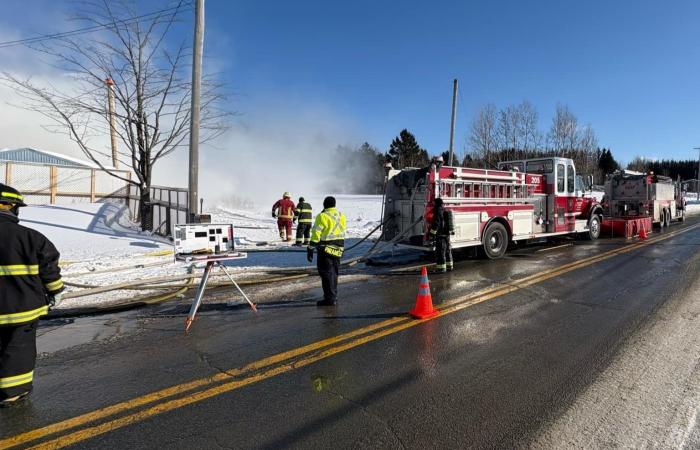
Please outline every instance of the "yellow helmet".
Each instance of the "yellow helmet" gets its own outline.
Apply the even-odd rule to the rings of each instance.
[[[284,192],[283,197],[284,198],[290,198],[292,197],[290,192]]]

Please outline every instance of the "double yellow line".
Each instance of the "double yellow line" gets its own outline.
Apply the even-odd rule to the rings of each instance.
[[[274,355],[226,372],[171,387],[40,428],[0,440],[0,450],[28,443],[82,426],[88,426],[38,444],[31,448],[44,449],[65,447],[185,406],[229,392],[314,363],[340,353],[423,323],[406,317],[395,317],[359,329]],[[678,231],[609,251],[517,280],[517,284],[487,289],[446,302],[442,303],[440,314],[432,320],[533,285],[558,276],[678,235],[698,228],[700,223]],[[91,424],[123,413],[127,414],[98,424]],[[152,404],[144,409],[137,409]]]

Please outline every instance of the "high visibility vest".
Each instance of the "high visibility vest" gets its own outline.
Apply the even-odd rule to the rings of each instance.
[[[341,257],[343,253],[347,226],[346,225],[346,217],[335,208],[329,208],[323,210],[317,217],[311,231],[310,246],[319,248],[319,251],[323,251],[331,256]]]

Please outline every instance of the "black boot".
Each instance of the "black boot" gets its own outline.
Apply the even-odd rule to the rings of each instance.
[[[333,306],[335,306],[337,302],[324,299],[324,300],[317,301],[316,305],[320,307]]]

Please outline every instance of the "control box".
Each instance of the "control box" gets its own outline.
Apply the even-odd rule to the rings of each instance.
[[[233,224],[181,224],[174,227],[174,240],[175,254],[219,254],[234,251]]]

